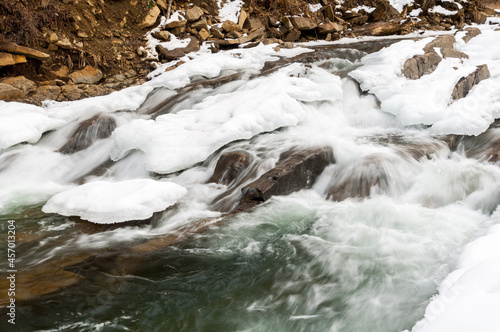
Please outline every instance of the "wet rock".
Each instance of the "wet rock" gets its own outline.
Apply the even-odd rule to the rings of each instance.
[[[36,90],[36,83],[28,79],[23,76],[19,76],[15,77],[11,77],[0,80],[0,83],[7,84],[13,87],[22,91],[25,96]]]
[[[254,202],[256,203],[264,201],[275,195],[286,195],[305,188],[310,188],[316,179],[326,166],[334,162],[333,153],[330,147],[325,147],[315,149],[291,152],[282,155],[276,167],[267,172],[258,179],[243,188],[242,189],[243,202]]]
[[[167,31],[156,31],[152,33],[152,35],[153,37],[163,41],[168,41],[170,38],[170,33]]]
[[[432,73],[435,70],[442,59],[436,52],[432,51],[433,52],[427,52],[423,55],[418,55],[405,61],[402,72],[405,77],[412,80],[418,79],[422,77],[423,75]]]
[[[479,28],[475,27],[469,27],[464,30],[468,32],[466,34],[462,39],[467,43],[473,38],[480,34],[481,34],[481,30]]]
[[[61,91],[60,87],[56,85],[46,85],[44,86],[40,86],[32,97],[33,99],[37,101],[52,100],[57,100],[58,97]]]
[[[26,57],[22,55],[18,55],[2,52],[0,52],[0,67],[9,66],[17,64],[26,63],[27,61]]]
[[[224,31],[229,32],[236,31],[240,31],[241,29],[239,25],[229,20],[225,20],[222,26],[222,27]]]
[[[97,83],[102,79],[103,75],[103,74],[100,70],[89,65],[88,64],[85,68],[79,71],[76,71],[68,75],[71,80],[76,84],[93,84]]]
[[[308,18],[296,16],[294,16],[289,18],[294,28],[295,28],[301,31],[311,30],[316,28],[317,24],[312,20]]]
[[[151,8],[147,15],[141,23],[137,25],[137,29],[142,29],[153,26],[156,22],[160,13],[160,8],[159,10],[158,6],[153,6],[155,7]]]
[[[250,158],[246,153],[242,152],[232,152],[221,155],[219,159],[215,168],[214,173],[208,182],[213,182],[221,184],[228,185],[234,181],[248,166],[250,163]]]
[[[0,51],[8,52],[13,54],[22,55],[28,58],[33,58],[42,61],[48,60],[50,57],[50,55],[40,51],[35,50],[31,48],[20,46],[14,43],[6,41],[3,41],[0,45]]]
[[[203,10],[199,7],[198,6],[194,6],[186,11],[186,20],[189,22],[194,22],[200,19],[200,18],[203,14]]]
[[[178,48],[171,50],[168,49],[160,45],[157,46],[157,51],[160,52],[163,57],[168,60],[174,60],[179,58],[191,52],[197,51],[200,49],[198,41],[195,37],[191,36],[189,38],[191,39],[188,45],[184,48]]]
[[[101,114],[93,117],[80,123],[78,127],[65,145],[57,151],[63,154],[72,154],[90,147],[96,140],[109,137],[116,127],[116,122],[112,117]]]
[[[477,69],[466,77],[461,78],[456,84],[452,93],[452,98],[455,100],[465,97],[473,87],[479,83],[479,82],[488,78],[491,76],[487,65],[486,64],[478,66],[477,65]]]
[[[204,18],[201,18],[203,19],[197,21],[193,23],[192,22],[191,28],[195,29],[199,31],[199,30],[204,29],[208,31],[209,29],[207,22],[208,21]]]
[[[318,33],[321,34],[326,34],[334,32],[339,32],[343,30],[343,26],[340,24],[331,22],[329,23],[323,23],[318,25]]]
[[[180,20],[178,21],[173,21],[165,25],[165,28],[168,29],[172,29],[176,28],[185,27],[187,23],[187,21],[185,20]]]
[[[7,84],[0,83],[0,100],[10,100],[19,99],[24,97],[24,95],[23,91],[12,86]]]

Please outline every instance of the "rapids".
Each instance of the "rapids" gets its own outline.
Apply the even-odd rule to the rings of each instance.
[[[43,137],[20,144],[11,143],[0,152],[0,243],[6,243],[8,220],[16,220],[17,318],[15,329],[0,318],[1,331],[392,331],[425,331],[424,317],[431,322],[439,313],[431,305],[441,290],[454,284],[449,275],[463,266],[462,254],[474,240],[482,237],[500,221],[495,211],[500,201],[500,174],[494,142],[500,139],[496,122],[481,136],[435,135],[427,125],[404,126],[396,114],[382,111],[380,99],[363,91],[349,74],[363,66],[362,58],[398,41],[385,41],[284,52],[277,56],[271,48],[203,55],[167,74],[153,73],[151,84],[80,102],[44,105]],[[237,214],[242,188],[275,166],[284,152],[319,147],[332,147],[335,162],[327,167],[311,187],[285,196],[277,196]],[[222,153],[244,151],[251,159],[248,166],[228,185],[208,183]],[[117,124],[110,137],[91,130],[82,150],[60,153],[82,123],[103,112]],[[132,188],[124,184],[154,181],[186,188],[181,194],[159,203],[160,190],[142,201],[115,202]],[[104,216],[119,214],[120,221],[146,215],[147,220],[108,225],[92,223],[74,216],[77,211],[87,211],[101,205],[114,208]],[[90,183],[123,184],[93,200],[87,188]],[[1,257],[7,257],[6,245],[1,245]],[[0,266],[7,271],[7,260],[2,259]]]

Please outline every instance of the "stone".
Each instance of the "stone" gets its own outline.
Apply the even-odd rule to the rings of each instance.
[[[58,97],[61,91],[61,87],[52,85],[46,85],[44,86],[40,86],[32,97],[34,99],[38,101],[51,100],[57,100]]]
[[[465,97],[473,87],[483,80],[487,79],[491,76],[487,65],[485,64],[483,65],[477,66],[477,69],[466,77],[461,78],[456,84],[452,93],[452,99],[456,100]]]
[[[195,29],[199,31],[202,29],[204,29],[208,31],[209,29],[207,22],[208,21],[204,18],[201,19],[191,24],[191,28]]]
[[[199,44],[196,38],[192,36],[188,37],[191,39],[188,45],[184,48],[177,48],[170,50],[160,45],[157,45],[157,51],[167,60],[174,60],[179,58],[191,52],[200,50]]]
[[[51,56],[49,54],[26,47],[20,46],[14,43],[6,41],[3,41],[0,45],[0,51],[2,51],[14,54],[26,56],[24,57],[29,58],[33,58],[42,61],[48,60]]]
[[[157,3],[158,7],[165,11],[169,10],[168,9],[168,6],[166,0],[156,0],[156,5]]]
[[[246,29],[248,29],[250,31],[255,30],[266,26],[264,24],[260,19],[256,18],[248,18],[245,23],[243,27]]]
[[[413,80],[418,79],[424,75],[432,73],[435,70],[442,59],[436,52],[432,51],[433,52],[427,52],[423,55],[418,55],[405,61],[402,71],[403,75],[407,78]]]
[[[60,48],[65,49],[72,49],[72,44],[68,38],[63,38],[65,39],[59,40],[54,44]]]
[[[59,48],[54,44],[50,44],[47,46],[47,50],[52,51],[57,51]]]
[[[7,84],[1,83],[0,84],[0,100],[12,100],[19,99],[24,97],[24,95],[23,91],[12,86]]]
[[[359,35],[366,35],[381,36],[392,35],[397,33],[401,31],[402,27],[398,22],[377,22],[373,23],[368,23],[356,28],[355,32]]]
[[[244,152],[232,152],[221,155],[217,163],[213,174],[208,182],[212,182],[221,184],[225,185],[229,185],[249,166],[250,162],[250,158],[248,154]]]
[[[84,39],[89,37],[90,36],[86,33],[82,31],[79,31],[77,34],[77,35],[79,38],[83,38]]]
[[[55,43],[60,40],[59,39],[59,38],[56,33],[52,32],[52,34],[51,32],[48,39],[49,43]]]
[[[168,41],[170,38],[170,33],[167,31],[156,31],[152,33],[152,35],[153,37],[163,41]]]
[[[222,39],[224,38],[224,34],[223,33],[219,28],[212,26],[210,31],[213,37],[218,39]]]
[[[324,7],[323,7],[325,18],[327,18],[330,22],[334,22],[335,21],[335,17],[334,10],[332,6],[333,5],[328,5]]]
[[[350,19],[349,20],[350,23],[356,25],[361,25],[365,24],[368,20],[368,16],[366,15],[359,15],[361,16],[357,16]]]
[[[0,67],[9,66],[17,64],[26,63],[27,61],[26,57],[22,55],[18,55],[2,52],[0,52]]]
[[[443,48],[441,51],[443,57],[446,58],[450,58],[467,59],[468,57],[468,55],[460,51],[456,50],[452,48]]]
[[[326,34],[334,32],[339,32],[343,30],[343,26],[337,23],[329,22],[331,23],[322,23],[318,25],[318,33],[321,34]]]
[[[246,11],[242,9],[240,12],[240,14],[238,20],[238,26],[241,28],[239,29],[243,29],[245,23],[248,17],[248,15]]]
[[[292,16],[294,17],[290,17],[290,20],[294,28],[295,28],[301,31],[311,30],[316,28],[317,24],[312,20],[308,18],[296,16]]]
[[[185,27],[187,23],[187,21],[185,20],[180,20],[178,21],[173,21],[165,25],[165,28],[168,29],[172,29],[181,27]]]
[[[186,31],[186,27],[179,27],[171,29],[170,28],[170,33],[176,36],[178,36],[185,32]]]
[[[142,29],[153,26],[156,22],[160,13],[160,8],[159,10],[158,6],[154,6],[154,7],[150,9],[148,13],[142,22],[136,26],[138,29]]]
[[[307,188],[311,188],[317,178],[321,173],[325,167],[334,162],[333,152],[330,147],[312,149],[300,151],[291,151],[282,155],[275,168],[272,169],[264,174],[258,179],[242,188],[242,201],[245,202],[259,203],[267,200],[273,196],[278,195],[286,195],[299,190]]]
[[[66,85],[62,87],[61,88],[61,95],[65,97],[66,100],[72,101],[80,99],[82,96],[82,91],[75,85]]]
[[[199,20],[202,15],[203,15],[203,11],[200,7],[196,6],[194,6],[186,11],[186,15],[185,17],[188,22],[193,22]]]
[[[64,65],[63,65],[56,71],[52,71],[52,72],[56,77],[61,78],[67,78],[69,74],[69,70],[68,66]]]
[[[210,35],[210,33],[205,29],[201,29],[199,32],[199,34],[200,38],[204,41],[207,40]]]
[[[73,133],[67,143],[66,143],[57,151],[63,154],[72,154],[90,147],[93,143],[99,139],[104,139],[110,136],[117,126],[114,118],[108,115],[99,114],[80,123],[77,128]]]
[[[250,42],[255,40],[259,38],[259,37],[263,37],[265,32],[265,27],[261,27],[261,28],[247,35],[240,38],[239,37],[239,42],[242,44]]]
[[[71,80],[76,84],[93,84],[97,83],[102,79],[103,75],[103,74],[100,70],[89,65],[87,65],[84,69],[77,71],[74,72],[68,75]]]
[[[23,76],[19,76],[15,77],[11,77],[0,80],[0,83],[7,84],[13,87],[22,91],[25,96],[31,93],[32,92],[36,91],[36,83],[28,79]]]
[[[282,40],[286,42],[292,42],[296,41],[300,38],[301,34],[300,30],[294,28],[288,32]]]
[[[240,31],[241,29],[239,25],[229,20],[225,20],[222,26],[222,27],[224,31],[229,32],[236,31]]]
[[[282,24],[283,24],[286,29],[291,30],[294,28],[290,18],[291,17],[285,16],[280,19],[280,20]]]
[[[488,17],[488,15],[487,14],[483,12],[478,10],[474,10],[473,12],[472,10],[472,22],[474,23],[481,24],[485,24]]]
[[[374,11],[372,11],[369,15],[369,20],[373,22],[373,21],[377,21],[383,19],[387,20],[393,18],[400,16],[400,13],[386,1],[382,1],[378,2],[376,7]]]
[[[426,45],[423,49],[426,52],[434,51],[434,48],[453,48],[454,45],[456,40],[454,36],[452,35],[442,35],[437,37],[432,41]]]
[[[466,33],[466,34],[462,39],[467,43],[473,38],[480,34],[481,34],[481,30],[479,28],[475,27],[469,27],[465,29]]]
[[[226,34],[226,38],[237,39],[243,36],[244,35],[240,32],[235,31],[231,31]]]

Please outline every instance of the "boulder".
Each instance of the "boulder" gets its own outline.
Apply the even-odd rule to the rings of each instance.
[[[153,26],[156,22],[160,13],[160,8],[159,10],[158,6],[154,6],[154,7],[150,9],[150,10],[142,22],[136,26],[138,29],[142,29]]]
[[[82,96],[82,91],[75,85],[68,84],[70,85],[61,86],[61,95],[59,95],[65,98],[63,99],[72,101],[80,99]]]
[[[301,34],[300,30],[294,28],[288,32],[282,40],[285,42],[292,42],[296,41],[300,38]]]
[[[243,202],[250,202],[257,203],[265,201],[275,195],[286,195],[299,190],[311,187],[317,178],[326,166],[334,162],[333,152],[330,147],[312,149],[299,151],[292,151],[282,155],[276,167],[267,172],[255,181],[242,188],[242,194]]]
[[[264,24],[260,19],[256,18],[250,18],[248,19],[247,19],[243,27],[244,28],[249,30],[250,31],[264,27],[266,26]]]
[[[222,27],[224,31],[229,32],[236,31],[240,31],[241,29],[239,25],[229,20],[225,20],[222,26]]]
[[[208,21],[204,18],[203,18],[199,20],[193,23],[192,22],[191,28],[195,29],[199,31],[199,30],[204,29],[208,31],[209,29],[207,22]]]
[[[102,78],[103,74],[100,70],[89,65],[88,64],[85,68],[79,71],[76,71],[68,75],[71,80],[76,84],[95,84],[99,82]]]
[[[230,184],[248,167],[250,163],[250,159],[249,155],[244,152],[232,152],[221,155],[217,163],[213,174],[208,182],[213,182],[226,185]]]
[[[63,154],[72,154],[90,147],[96,140],[109,137],[116,127],[116,121],[111,116],[100,114],[80,123],[77,128],[73,133],[67,143],[57,151]]]
[[[35,50],[31,48],[20,46],[14,43],[6,41],[3,41],[0,45],[0,51],[8,52],[13,54],[22,55],[28,58],[33,58],[42,61],[48,60],[50,57],[50,55],[40,51]]]
[[[456,100],[465,97],[473,87],[479,83],[479,82],[488,78],[491,76],[487,65],[486,64],[478,66],[477,65],[477,69],[466,77],[461,78],[456,84],[452,93],[452,99]]]
[[[203,14],[203,10],[199,7],[198,6],[194,6],[186,11],[186,20],[189,22],[194,22],[200,19],[200,18]]]
[[[0,83],[0,100],[10,100],[19,99],[24,97],[24,95],[23,91],[12,86],[7,84]]]
[[[466,34],[463,38],[463,40],[467,43],[473,38],[480,34],[481,34],[481,30],[479,28],[475,27],[469,27],[465,29],[466,33]]]
[[[440,49],[447,48],[453,48],[454,45],[456,40],[454,36],[452,35],[443,35],[437,37],[432,41],[427,44],[423,49],[426,52],[434,51],[434,48],[442,48]]]
[[[58,97],[61,91],[61,87],[54,85],[46,85],[44,86],[40,86],[32,97],[33,99],[37,101],[52,100],[57,100]]]
[[[26,57],[22,55],[18,55],[2,52],[0,52],[0,67],[9,66],[17,64],[26,63],[27,61]]]
[[[334,32],[339,32],[343,30],[343,26],[340,24],[331,22],[329,23],[322,23],[318,25],[318,33],[321,34],[326,34]]]
[[[13,87],[22,91],[24,95],[27,95],[32,92],[36,91],[36,83],[28,79],[23,76],[19,76],[15,77],[11,77],[0,80],[0,83],[7,84]]]
[[[405,77],[413,80],[418,79],[424,75],[432,73],[436,68],[442,59],[436,52],[432,51],[433,52],[427,52],[423,55],[418,55],[405,61],[402,72]]]
[[[294,28],[295,28],[301,31],[311,30],[316,28],[317,24],[312,20],[308,18],[296,16],[292,16],[294,17],[290,17],[290,20]]]
[[[245,36],[239,38],[239,42],[242,44],[250,42],[255,40],[259,38],[260,37],[264,36],[265,31],[265,27],[262,27]]]
[[[452,48],[445,48],[441,50],[442,56],[445,58],[455,58],[464,59],[468,58],[468,55],[460,51],[456,50]]]
[[[170,60],[174,60],[179,58],[185,55],[190,52],[197,51],[200,49],[198,41],[194,36],[190,36],[190,41],[188,45],[184,48],[177,48],[170,50],[166,48],[161,45],[157,45],[157,50],[165,59]]]
[[[167,31],[156,31],[152,33],[152,35],[153,37],[163,41],[168,41],[170,38],[170,33]]]

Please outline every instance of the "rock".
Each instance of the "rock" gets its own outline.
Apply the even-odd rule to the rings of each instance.
[[[430,52],[427,52],[423,55],[418,55],[405,61],[403,65],[402,73],[406,78],[414,80],[419,78],[426,74],[429,74],[433,72],[441,61],[441,57],[435,52],[434,51]]]
[[[49,43],[55,43],[60,40],[59,39],[59,38],[56,33],[52,32],[52,34],[51,32],[48,39]]]
[[[356,25],[361,25],[365,24],[368,20],[369,17],[366,15],[361,15],[359,16],[353,17],[350,19],[349,20],[350,23]]]
[[[172,29],[181,27],[185,27],[187,23],[187,21],[185,20],[180,20],[178,21],[173,21],[165,25],[165,28],[168,29]]]
[[[235,31],[231,31],[226,34],[226,38],[237,39],[243,36],[244,35],[240,32]]]
[[[264,27],[266,26],[264,24],[260,19],[256,18],[248,18],[245,23],[243,27],[246,29],[248,29],[250,31]]]
[[[61,88],[61,95],[67,100],[72,101],[80,99],[82,96],[82,91],[75,85],[66,85]]]
[[[292,16],[294,17],[290,17],[290,20],[294,28],[295,28],[301,31],[316,29],[317,25],[314,21],[308,18],[296,16]]]
[[[265,27],[261,27],[261,28],[246,36],[239,38],[239,42],[242,44],[250,42],[255,40],[259,38],[259,37],[263,37],[265,32]]]
[[[176,36],[178,36],[185,32],[186,30],[186,28],[184,27],[176,27],[178,28],[174,28],[170,30],[170,33]]]
[[[483,12],[478,10],[474,10],[473,12],[472,10],[472,22],[474,23],[481,24],[485,24],[488,17],[488,15],[487,14]]]
[[[116,127],[116,121],[111,116],[100,114],[80,123],[78,127],[65,145],[57,151],[63,154],[72,154],[90,147],[96,140],[109,137]]]
[[[12,86],[7,84],[1,83],[0,84],[0,100],[10,100],[19,99],[24,97],[24,95],[23,91]]]
[[[334,10],[332,6],[333,5],[328,5],[324,7],[323,8],[325,16],[330,22],[334,22],[335,21],[335,17]]]
[[[153,26],[156,22],[160,13],[160,8],[159,10],[158,6],[153,6],[155,7],[151,8],[149,12],[142,22],[139,24],[137,26],[138,29],[142,29]]]
[[[432,41],[426,45],[423,49],[426,52],[434,51],[434,48],[453,48],[455,41],[456,41],[454,36],[452,35],[444,35],[436,37],[433,41]]]
[[[207,40],[210,35],[210,33],[205,29],[201,29],[199,32],[199,34],[200,38],[204,41]]]
[[[203,14],[203,10],[199,7],[198,6],[194,6],[186,11],[186,13],[185,17],[188,22],[194,22],[200,19],[200,18]]]
[[[280,20],[282,24],[283,24],[286,29],[290,30],[294,28],[292,23],[290,19],[290,17],[285,16],[280,19]]]
[[[236,31],[240,31],[241,29],[239,25],[229,20],[225,20],[222,26],[222,27],[224,31],[229,32]]]
[[[163,57],[168,60],[174,60],[179,58],[189,53],[194,51],[198,51],[200,47],[196,38],[192,36],[188,37],[191,39],[188,45],[184,48],[177,48],[172,50],[168,50],[168,49],[160,45],[157,45],[157,51],[162,54]]]
[[[58,97],[62,89],[58,86],[50,85],[46,85],[44,86],[40,86],[32,97],[33,99],[38,101],[51,100],[57,100]]]
[[[59,40],[54,44],[60,48],[65,49],[72,49],[72,44],[68,38],[63,38],[65,39]]]
[[[334,32],[339,32],[343,30],[343,26],[337,23],[329,22],[331,23],[322,23],[318,25],[318,33],[321,34],[326,34]]]
[[[8,66],[17,64],[26,63],[27,61],[26,57],[22,55],[18,55],[2,52],[0,52],[0,67]]]
[[[293,28],[294,29],[290,30],[282,40],[286,42],[292,42],[296,41],[300,38],[301,34],[300,30]]]
[[[93,84],[97,83],[102,79],[103,75],[103,74],[100,70],[89,65],[88,64],[85,68],[79,71],[76,71],[68,75],[71,80],[76,84]]]
[[[156,0],[156,4],[159,5],[157,6],[166,12],[168,9],[167,1],[165,0]]]
[[[193,23],[192,22],[191,28],[195,29],[199,31],[199,30],[204,29],[208,31],[209,29],[207,22],[208,21],[204,18],[203,18],[199,20]]]
[[[487,65],[486,64],[478,66],[477,65],[477,69],[466,77],[461,78],[456,84],[452,93],[452,99],[456,100],[465,97],[473,87],[479,83],[479,82],[488,78],[491,76]]]
[[[287,153],[282,155],[276,167],[267,172],[255,181],[242,188],[242,192],[243,202],[250,202],[259,203],[266,200],[275,195],[286,195],[305,188],[310,188],[326,166],[334,162],[333,153],[330,147],[307,150]]]
[[[47,46],[47,50],[52,51],[57,51],[59,48],[54,44],[50,44]]]
[[[401,29],[400,25],[396,22],[377,22],[375,23],[368,24],[365,26],[369,29],[369,33],[370,35],[379,36],[383,36],[390,35],[398,33]]]
[[[468,55],[460,51],[456,50],[452,48],[445,48],[441,50],[442,56],[445,58],[455,58],[464,59],[468,58]]]
[[[28,58],[33,58],[42,61],[48,60],[50,57],[50,55],[43,52],[38,51],[31,48],[20,46],[14,43],[9,42],[7,41],[3,41],[0,45],[0,51],[8,52],[13,54],[22,55]]]
[[[167,31],[156,31],[152,33],[152,35],[153,37],[159,39],[163,41],[168,41],[170,38],[170,33]]]
[[[238,26],[241,28],[239,29],[243,29],[245,23],[248,17],[248,15],[246,11],[242,9],[240,13],[238,21]]]
[[[386,20],[400,16],[400,13],[386,1],[380,1],[377,5],[375,10],[370,13],[369,16],[370,21],[377,21],[382,19]]]
[[[250,163],[250,159],[247,153],[241,152],[232,152],[221,155],[218,161],[215,168],[214,173],[211,177],[208,182],[213,182],[226,185],[230,184],[248,167]]]
[[[211,30],[210,30],[213,37],[218,39],[222,39],[224,38],[224,34],[223,33],[219,28],[212,26]]]
[[[475,27],[469,27],[464,30],[467,31],[465,36],[462,39],[467,43],[473,38],[480,34],[481,34],[481,30],[479,28]]]
[[[25,96],[32,92],[36,91],[36,83],[28,79],[23,76],[18,76],[16,77],[11,77],[0,80],[0,83],[7,84],[13,87],[22,91]]]

